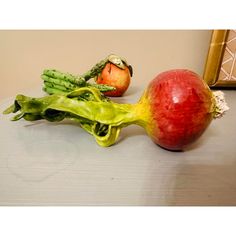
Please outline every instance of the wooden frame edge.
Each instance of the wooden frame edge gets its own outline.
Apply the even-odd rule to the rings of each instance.
[[[229,32],[229,30],[213,30],[212,35],[206,62],[203,77],[204,81],[210,86],[221,86],[221,87],[226,85],[225,83],[221,81],[222,82],[217,83],[217,81],[219,74],[222,61],[226,44],[226,42]],[[231,85],[232,86],[236,85],[236,82],[232,82]],[[231,87],[229,86],[227,80],[227,86]]]

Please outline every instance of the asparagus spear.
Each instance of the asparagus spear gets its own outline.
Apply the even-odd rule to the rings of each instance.
[[[44,86],[43,88],[43,92],[44,91],[50,95],[54,94],[58,94],[65,95],[66,93],[67,92],[63,92],[63,91],[56,88],[49,87],[47,86],[48,87]]]
[[[40,77],[43,79],[46,77],[44,76],[50,77],[56,79],[58,79],[62,81],[68,82],[68,84],[71,83],[73,85],[77,85],[81,87],[85,86],[86,82],[84,78],[81,76],[75,76],[71,74],[67,73],[64,73],[57,70],[51,69],[53,70],[47,69],[43,71],[43,75]]]
[[[70,92],[71,90],[59,85],[44,81],[46,82],[44,82],[45,86],[46,86],[50,88],[55,88],[64,92],[65,91],[66,92]]]
[[[106,85],[94,84],[87,82],[81,77],[77,77],[67,73],[60,72],[57,70],[44,70],[44,72],[41,76],[41,78],[44,82],[44,86],[43,90],[47,92],[48,91],[50,91],[49,95],[55,93],[50,89],[53,88],[57,88],[56,93],[59,94],[61,90],[61,94],[63,94],[63,92],[68,91],[66,92],[72,91],[78,88],[85,87],[93,87],[98,89],[102,92],[110,91],[115,90],[115,88],[111,86]]]
[[[82,76],[86,81],[99,75],[108,62],[110,62],[114,64],[118,67],[122,69],[125,69],[125,66],[128,65],[125,59],[122,58],[116,55],[112,54],[106,58],[103,60],[102,60],[94,66],[88,71],[83,74]]]

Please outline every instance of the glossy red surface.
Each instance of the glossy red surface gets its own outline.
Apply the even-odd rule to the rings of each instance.
[[[167,149],[174,150],[181,150],[189,144],[196,140],[205,130],[211,121],[212,119],[212,115],[210,111],[212,104],[211,98],[212,94],[209,88],[197,74],[188,70],[180,70],[172,70],[160,74],[149,84],[147,91],[151,112],[151,121],[152,127],[149,133],[154,142]]]
[[[106,84],[110,86],[112,86],[116,88],[116,90],[103,93],[107,96],[116,97],[122,96],[128,88],[130,83],[131,77],[128,67],[127,66],[124,70],[119,68],[115,65],[111,63],[107,63],[100,76],[99,75],[96,82],[99,84]]]

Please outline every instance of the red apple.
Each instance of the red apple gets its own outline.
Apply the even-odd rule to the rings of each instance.
[[[101,84],[105,84],[116,88],[116,90],[112,91],[105,92],[103,93],[107,96],[116,97],[122,96],[128,88],[130,84],[131,79],[131,75],[132,71],[131,66],[129,66],[125,65],[124,69],[121,68],[112,63],[108,62],[104,68],[99,76],[97,77],[96,82],[96,83]]]

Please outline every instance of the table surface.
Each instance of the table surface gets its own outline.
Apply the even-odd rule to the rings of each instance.
[[[223,118],[213,121],[202,137],[187,150],[183,152],[173,152],[165,150],[154,144],[148,137],[143,129],[137,126],[133,125],[123,129],[118,143],[108,148],[98,147],[93,137],[71,123],[65,122],[55,124],[44,121],[32,122],[21,120],[17,122],[10,122],[10,116],[0,115],[0,205],[99,205],[132,206],[185,205],[236,205],[236,125],[235,121],[236,113],[236,91],[228,90],[225,93],[230,110]],[[135,102],[142,93],[141,88],[132,88],[127,93],[125,97],[117,99],[118,102]],[[13,98],[3,100],[0,104],[0,113],[13,102]],[[42,95],[41,89],[37,88],[27,93],[31,96],[37,96]]]

